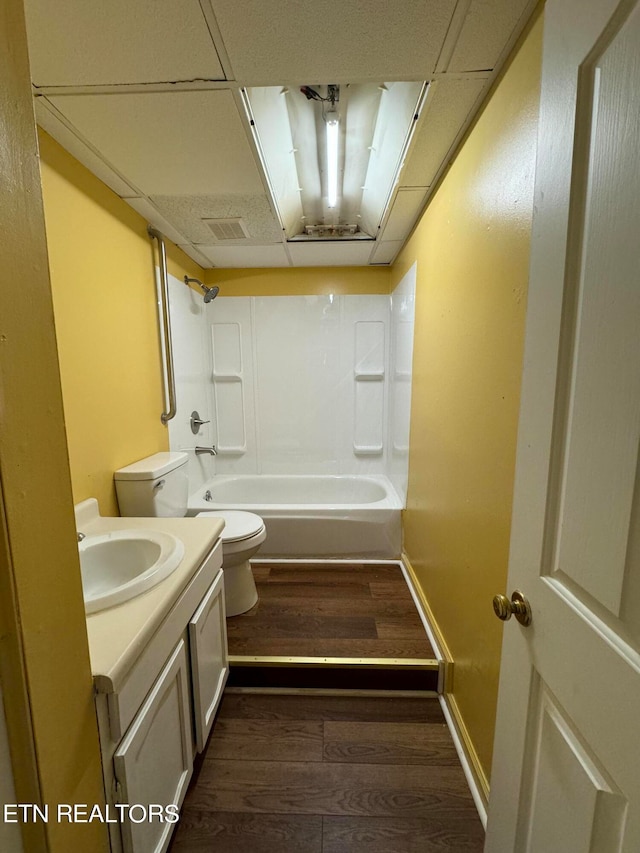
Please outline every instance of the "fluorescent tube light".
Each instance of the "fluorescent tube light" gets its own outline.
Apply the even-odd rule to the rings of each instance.
[[[326,125],[327,163],[327,204],[329,208],[335,208],[337,204],[338,190],[338,165],[339,143],[339,121],[337,112],[330,112],[325,115]]]

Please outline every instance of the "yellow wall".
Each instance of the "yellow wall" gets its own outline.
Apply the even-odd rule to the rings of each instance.
[[[390,292],[390,269],[386,267],[323,267],[325,268],[223,269],[207,270],[205,282],[209,285],[220,285],[221,295],[234,296],[273,296],[327,294],[386,294]]]
[[[527,288],[541,58],[542,17],[538,17],[426,211],[416,231],[393,267],[394,285],[417,259],[416,315],[408,504],[404,518],[405,550],[455,662],[453,699],[486,776],[490,771],[502,628],[492,612],[492,595],[506,591],[506,581]]]
[[[164,408],[153,262],[153,246],[146,232],[147,222],[128,206],[46,134],[40,133],[41,167],[49,259],[68,440],[74,503],[95,496],[104,515],[118,515],[112,476],[115,469],[157,451],[168,449],[167,428],[161,424],[160,415]],[[203,279],[203,270],[167,241],[170,272],[180,278],[186,274]]]

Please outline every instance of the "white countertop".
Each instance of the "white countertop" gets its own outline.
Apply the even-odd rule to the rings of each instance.
[[[165,531],[174,535],[184,543],[184,557],[176,570],[153,588],[123,603],[87,616],[87,629],[92,673],[96,682],[109,682],[113,685],[120,683],[148,643],[219,537],[224,527],[223,520],[215,517],[201,518],[120,518],[99,516],[97,502],[92,499],[76,506],[76,527],[88,536],[115,530],[142,528]]]

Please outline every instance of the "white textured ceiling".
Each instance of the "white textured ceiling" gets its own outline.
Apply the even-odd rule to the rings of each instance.
[[[434,81],[429,88],[421,122],[415,134],[410,158],[403,171],[401,182],[403,186],[427,186],[431,185],[451,146],[451,141],[479,101],[486,86],[486,78],[457,78],[449,79],[445,77]]]
[[[510,2],[496,2],[496,0],[471,0],[463,25],[457,39],[446,69],[449,73],[491,70],[495,65],[496,60],[504,46],[505,33],[515,28],[526,4],[518,0]]]
[[[25,7],[28,29],[32,78],[35,85],[66,86],[145,83],[203,78],[221,80],[225,76],[201,8],[197,2],[176,2],[172,0],[122,0],[65,2],[60,0],[28,0]]]
[[[388,80],[425,80],[434,70],[456,5],[455,0],[369,0],[362,2],[339,0],[315,0],[311,2],[290,0],[210,0],[223,37],[230,64],[236,79],[245,85],[260,86],[276,85],[306,76],[309,81],[356,82]]]
[[[31,64],[39,123],[102,180],[203,265],[225,267],[367,265],[393,262],[505,59],[536,4],[535,0],[318,0],[114,0],[25,0]],[[284,84],[290,80],[337,82],[425,80],[431,83],[393,199],[375,242],[286,243],[241,103],[240,87]],[[241,243],[217,243],[204,220],[241,216],[251,237]]]
[[[94,147],[145,195],[168,195],[185,196],[259,192],[263,190],[261,178],[231,93],[225,90],[203,91],[51,96],[50,100],[90,144]]]

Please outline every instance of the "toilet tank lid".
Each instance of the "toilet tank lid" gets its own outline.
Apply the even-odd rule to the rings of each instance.
[[[183,452],[159,452],[115,471],[114,480],[151,480],[156,479],[185,464],[188,459],[188,454]]]

